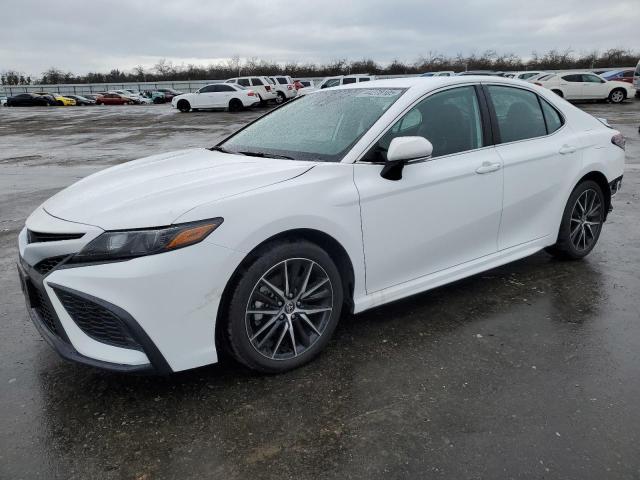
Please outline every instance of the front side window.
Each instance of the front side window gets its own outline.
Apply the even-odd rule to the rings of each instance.
[[[298,160],[338,162],[361,137],[400,96],[404,93],[405,89],[391,89],[368,88],[322,91],[304,96],[277,109],[253,123],[220,145],[224,150],[258,156],[282,156]]]
[[[199,90],[199,93],[205,93],[218,91],[215,85],[209,85],[204,87]]]
[[[589,74],[583,74],[582,76],[583,82],[594,83],[604,83],[604,80],[599,77],[595,75]]]
[[[490,85],[488,89],[496,114],[502,143],[506,143],[543,136],[547,134],[545,122],[539,102],[537,94],[520,88]]]
[[[476,149],[483,146],[483,135],[480,109],[474,86],[464,86],[433,94],[420,102],[392,126],[365,156],[362,160],[376,162],[386,161],[386,154],[392,140],[397,137],[406,136],[422,136],[431,142],[433,146],[432,158]]]

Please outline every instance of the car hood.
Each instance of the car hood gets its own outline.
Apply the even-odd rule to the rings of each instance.
[[[229,154],[203,149],[193,149],[148,157],[103,170],[85,178],[56,194],[43,204],[43,209],[51,215],[69,221],[96,226],[108,230],[150,227],[168,225],[187,211],[203,203],[210,202],[288,180],[300,175],[313,168],[313,164],[307,162],[260,158]]]

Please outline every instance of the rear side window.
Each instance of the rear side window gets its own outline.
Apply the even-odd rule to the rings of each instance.
[[[264,85],[264,83],[258,78],[252,78],[251,81],[254,86]]]
[[[582,75],[578,74],[569,74],[571,75],[566,75],[561,78],[564,80],[570,82],[583,82]]]
[[[370,78],[366,77],[363,77],[359,79],[359,82],[365,82],[370,81]]]
[[[278,77],[277,80],[279,84],[286,84],[288,83],[286,78],[280,77]]]
[[[249,85],[250,87],[250,83],[248,79],[239,79],[237,83],[240,85],[248,87]]]
[[[547,133],[550,134],[561,128],[563,124],[563,120],[560,114],[547,102],[544,99],[540,98],[540,102],[542,109],[547,129]]]
[[[344,78],[343,81],[343,85],[346,84],[351,84],[356,83],[356,78]]]
[[[232,86],[228,85],[218,84],[220,85],[216,85],[216,87],[215,91],[218,92],[224,92],[235,91],[235,90]]]
[[[545,122],[537,95],[529,91],[512,87],[489,85],[488,89],[496,114],[502,143],[506,143],[543,136],[547,134]]]

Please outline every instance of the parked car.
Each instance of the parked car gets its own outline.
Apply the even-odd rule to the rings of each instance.
[[[327,344],[343,312],[357,313],[497,267],[544,250],[563,260],[587,257],[596,245],[624,173],[624,138],[620,133],[541,87],[503,78],[479,79],[443,77],[431,79],[401,78],[320,90],[273,110],[209,149],[197,148],[153,156],[113,167],[85,178],[53,196],[29,216],[18,238],[19,272],[30,315],[42,336],[65,358],[122,372],[173,372],[218,362],[220,344],[243,365],[262,372],[283,372],[312,360]],[[288,134],[293,125],[314,125]]]
[[[260,99],[256,93],[252,90],[237,84],[221,83],[206,86],[193,93],[187,93],[174,97],[171,102],[172,106],[183,112],[188,112],[192,110],[223,108],[229,111],[236,111],[256,105],[260,103]]]
[[[621,103],[626,99],[634,96],[636,92],[632,85],[624,82],[616,81],[608,81],[598,75],[588,72],[551,74],[538,78],[535,82],[535,84],[549,89],[558,95],[568,100],[608,100],[613,103]]]
[[[85,106],[96,105],[96,100],[88,98],[84,96],[78,95],[64,95],[68,98],[75,100],[76,104],[77,105],[81,106]]]
[[[299,90],[303,88],[310,88],[315,89],[314,81],[312,80],[301,80],[297,79],[293,81],[295,85],[297,90]]]
[[[4,95],[0,95],[0,106],[5,106],[7,102],[7,98],[9,98],[3,94]]]
[[[364,82],[368,82],[373,80],[376,78],[374,76],[366,74],[345,75],[338,76],[328,77],[322,80],[314,89],[321,89],[330,88],[343,85],[354,84]]]
[[[453,71],[437,71],[435,72],[427,72],[420,75],[422,77],[429,77],[448,76],[453,76],[457,74]]]
[[[488,70],[469,70],[471,71],[466,71],[458,73],[455,75],[462,76],[479,76],[477,75],[484,76],[492,76],[503,77],[505,76],[504,72]]]
[[[96,100],[104,95],[103,94],[93,93],[85,93],[82,96],[90,100],[98,101]]]
[[[180,92],[171,88],[159,88],[155,91],[163,93],[165,97],[165,101],[168,102],[174,97],[182,94],[184,92]]]
[[[531,78],[541,74],[546,73],[547,72],[537,71],[523,71],[519,72],[510,72],[505,74],[506,77],[511,78],[522,80],[528,80]]]
[[[634,73],[634,69],[623,69],[621,70],[617,70],[606,72],[601,75],[605,80],[610,81],[620,81],[628,83],[633,85]]]
[[[640,98],[640,61],[639,61],[636,67],[634,74],[634,79],[633,84],[636,89],[636,97]]]
[[[53,106],[58,105],[56,101],[52,96],[46,95],[39,95],[32,93],[23,93],[8,98],[6,104],[7,107],[16,107],[39,106]]]
[[[279,104],[296,97],[298,92],[295,87],[293,79],[289,76],[275,76],[271,77],[267,77],[274,82],[275,88],[277,94],[276,103]]]
[[[226,80],[226,83],[238,84],[251,89],[258,95],[261,105],[265,105],[271,100],[275,100],[278,98],[274,83],[264,76],[256,76],[252,77],[239,77]]]
[[[33,92],[37,95],[53,97],[55,101],[58,106],[75,106],[77,102],[71,98],[61,95],[57,93],[39,92]]]
[[[151,101],[151,103],[156,104],[166,103],[166,98],[165,93],[158,91],[145,91],[141,93],[141,96]]]
[[[107,92],[100,96],[96,101],[96,105],[132,105],[136,103],[133,99],[117,93]]]

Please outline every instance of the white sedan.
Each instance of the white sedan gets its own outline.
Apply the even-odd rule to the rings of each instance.
[[[116,166],[88,177],[53,196],[31,214],[19,236],[19,270],[31,318],[42,335],[64,358],[117,371],[175,372],[217,362],[222,347],[247,367],[264,372],[284,372],[313,359],[327,344],[344,311],[358,313],[525,257],[544,249],[558,258],[581,259],[594,249],[623,176],[625,151],[621,134],[547,90],[525,82],[487,76],[387,79],[316,91],[270,112],[211,148],[192,149],[149,157]]]
[[[590,72],[576,73],[572,72],[570,73],[548,74],[537,78],[532,83],[549,89],[558,95],[568,100],[608,100],[614,103],[621,103],[626,99],[635,96],[636,91],[631,84],[619,81],[608,81],[600,76]]]
[[[206,86],[193,93],[182,94],[172,98],[171,103],[173,107],[185,113],[191,110],[206,109],[226,109],[229,111],[237,111],[242,109],[251,107],[260,103],[260,98],[254,91],[237,84],[223,83],[219,83]]]

